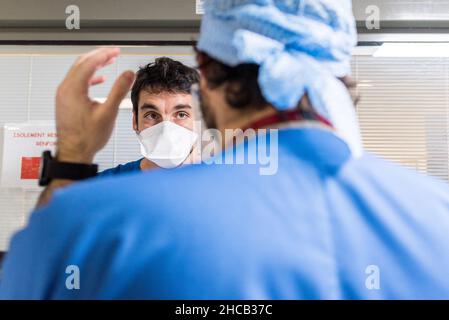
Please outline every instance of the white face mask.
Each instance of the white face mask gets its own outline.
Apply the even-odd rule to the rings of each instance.
[[[144,130],[137,134],[141,147],[141,152],[144,157],[158,165],[160,167],[168,169],[177,167],[183,163],[190,154],[197,139],[197,134],[190,130],[189,130],[170,121],[165,121]]]

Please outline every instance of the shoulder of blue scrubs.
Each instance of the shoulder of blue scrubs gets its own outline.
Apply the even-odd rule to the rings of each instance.
[[[101,177],[109,176],[126,173],[141,171],[140,164],[143,158],[140,159],[135,161],[129,162],[125,164],[121,164],[113,168],[107,169],[97,174]]]
[[[315,129],[279,130],[278,155],[279,165],[275,174],[261,176],[259,164],[188,166],[174,170],[159,170],[137,175],[125,175],[115,178],[95,179],[58,191],[51,203],[33,214],[28,226],[14,237],[4,265],[4,278],[0,286],[0,298],[113,299],[177,299],[406,299],[449,298],[449,231],[449,187],[444,183],[403,168],[367,154],[358,159],[351,158],[346,144],[330,132]],[[80,290],[70,290],[70,276],[78,267],[80,276]],[[240,146],[236,151],[238,156],[245,152]],[[256,141],[252,140],[247,145],[250,149]]]

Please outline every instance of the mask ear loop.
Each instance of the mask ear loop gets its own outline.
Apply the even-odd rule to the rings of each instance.
[[[308,121],[315,121],[321,123],[326,124],[333,128],[332,124],[326,119],[325,119],[318,114],[312,106],[305,105],[303,101],[304,101],[302,97],[297,105],[293,110],[298,114],[299,118]],[[289,114],[288,116],[289,111],[283,110],[277,110],[277,115],[281,121],[282,122],[286,122],[290,121],[289,118]],[[303,96],[306,97],[307,95]]]
[[[326,120],[331,126],[331,123],[326,119],[325,119],[319,115],[313,107],[309,103],[308,105],[304,104],[304,98],[307,98],[307,92],[300,100],[296,108],[297,111],[301,117],[302,118],[307,121],[315,121],[323,123],[323,122],[326,123],[322,120]]]

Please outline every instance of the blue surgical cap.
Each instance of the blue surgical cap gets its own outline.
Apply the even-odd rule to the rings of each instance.
[[[357,33],[350,0],[206,0],[198,48],[214,58],[229,66],[234,66],[245,63],[252,63],[260,65],[258,83],[265,100],[281,111],[296,108],[301,98],[307,93],[314,109],[333,124],[338,134],[347,142],[354,154],[359,155],[363,151],[356,114],[350,94],[344,84],[338,78],[351,74],[350,63],[353,48],[357,42]]]

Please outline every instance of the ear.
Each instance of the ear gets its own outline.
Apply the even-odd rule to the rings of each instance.
[[[133,130],[137,132],[138,132],[138,119],[136,113],[137,112],[133,112],[132,122]]]

